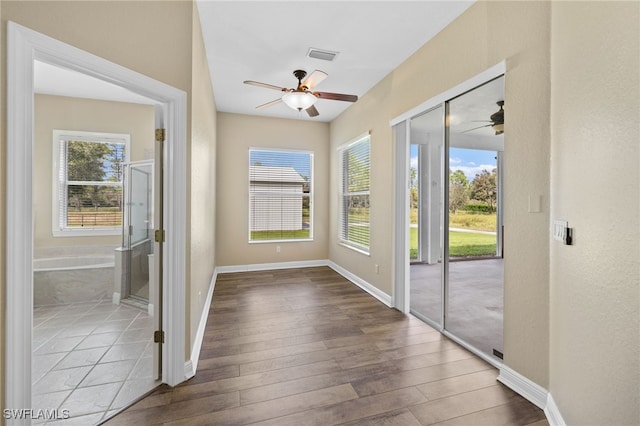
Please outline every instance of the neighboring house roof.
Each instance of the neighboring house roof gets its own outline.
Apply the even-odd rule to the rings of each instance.
[[[280,182],[299,183],[303,184],[307,181],[292,167],[262,166],[250,166],[250,179],[253,183],[258,181],[267,182]]]

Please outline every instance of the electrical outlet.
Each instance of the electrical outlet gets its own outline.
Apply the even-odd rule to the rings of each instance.
[[[375,264],[374,269],[375,273],[378,274],[379,274],[379,265],[377,264]]]
[[[281,252],[281,248],[278,244],[276,247],[276,253],[280,253]]]

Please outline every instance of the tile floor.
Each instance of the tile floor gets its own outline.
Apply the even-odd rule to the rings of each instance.
[[[33,424],[62,425],[94,425],[110,416],[159,384],[153,380],[152,371],[153,366],[152,351],[153,318],[142,310],[122,304],[116,306],[109,299],[100,301],[51,306],[34,307],[32,370],[32,394],[33,410],[56,410],[61,418],[67,409],[70,418],[54,420],[34,420]]]

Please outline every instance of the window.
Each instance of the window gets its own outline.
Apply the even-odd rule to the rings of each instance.
[[[370,136],[367,134],[339,148],[340,193],[339,228],[339,242],[345,245],[368,254],[370,243],[370,205],[369,201],[370,193]]]
[[[313,153],[300,151],[249,149],[249,242],[263,242],[299,240],[311,240],[313,236],[312,218],[313,186]]]
[[[53,173],[53,236],[104,235],[116,235],[121,233],[123,204],[123,167],[128,158],[130,136],[126,134],[112,134],[88,132],[53,130],[53,141],[54,164]]]

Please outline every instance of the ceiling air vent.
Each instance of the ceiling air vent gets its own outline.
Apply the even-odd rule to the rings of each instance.
[[[335,52],[331,51],[312,48],[310,48],[307,55],[308,57],[327,61],[333,61],[338,54],[340,52]]]

